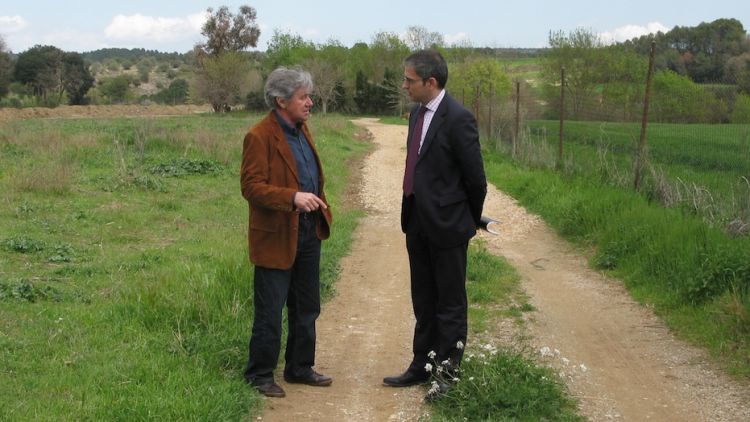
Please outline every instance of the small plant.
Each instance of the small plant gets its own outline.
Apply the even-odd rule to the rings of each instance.
[[[33,239],[23,235],[20,235],[6,239],[3,243],[5,250],[22,253],[31,253],[43,251],[45,247],[44,242]]]

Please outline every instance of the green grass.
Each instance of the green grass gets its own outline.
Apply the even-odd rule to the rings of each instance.
[[[464,361],[459,372],[459,380],[445,396],[434,402],[432,418],[438,421],[468,420],[475,421],[578,421],[583,419],[575,414],[575,402],[568,396],[566,387],[552,369],[540,366],[529,356],[505,345],[498,350],[498,345],[482,343],[481,337],[493,336],[491,328],[499,318],[512,318],[522,324],[522,312],[533,310],[520,287],[520,277],[505,259],[491,255],[482,243],[476,240],[470,245],[467,279],[467,293],[470,305],[469,314],[470,333]]]
[[[703,219],[678,209],[667,209],[630,190],[606,185],[592,177],[564,175],[548,170],[531,170],[512,164],[509,159],[497,153],[487,152],[485,158],[488,177],[497,187],[509,193],[531,211],[540,215],[562,235],[593,251],[590,264],[621,279],[636,299],[652,306],[678,335],[710,350],[720,364],[739,377],[750,377],[750,245],[750,237],[730,237],[720,229],[706,224]]]
[[[234,420],[251,418],[260,411],[262,400],[242,379],[252,316],[252,268],[247,259],[247,204],[240,193],[238,176],[244,132],[260,117],[234,114],[229,116],[198,115],[166,118],[33,120],[7,122],[0,129],[0,270],[0,420]],[[349,249],[352,231],[362,213],[346,205],[343,197],[350,175],[348,163],[365,153],[367,145],[354,139],[354,126],[339,115],[312,119],[312,128],[327,177],[327,193],[336,216],[331,239],[323,243],[322,280],[326,296],[330,296],[339,273],[338,261]]]
[[[750,186],[743,178],[750,176],[750,125],[730,124],[713,125],[699,124],[660,124],[652,123],[648,126],[647,146],[649,163],[660,171],[672,187],[668,188],[664,183],[663,177],[647,174],[648,185],[645,191],[649,197],[703,216],[722,225],[738,217],[747,218],[750,214]],[[565,121],[564,129],[564,152],[567,171],[577,174],[591,175],[622,186],[633,186],[633,159],[640,135],[640,124],[630,123]],[[544,144],[556,155],[558,141],[559,121],[531,121],[529,125],[530,140],[537,145]]]

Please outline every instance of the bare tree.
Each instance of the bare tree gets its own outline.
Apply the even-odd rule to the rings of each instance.
[[[444,36],[438,32],[430,32],[425,28],[421,26],[410,26],[407,30],[404,42],[408,45],[411,50],[420,50],[444,46]]]

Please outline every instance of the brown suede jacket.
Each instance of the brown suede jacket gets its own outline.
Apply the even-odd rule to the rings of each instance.
[[[294,208],[293,201],[294,195],[299,189],[296,161],[274,112],[272,111],[251,129],[244,138],[241,172],[241,186],[242,194],[249,204],[249,225],[248,234],[250,259],[253,264],[267,268],[282,269],[290,269],[294,262],[297,248],[299,214]],[[313,151],[319,170],[320,198],[328,205],[327,209],[318,211],[317,237],[323,240],[329,238],[332,215],[324,191],[323,169],[310,132],[305,123],[301,128]]]

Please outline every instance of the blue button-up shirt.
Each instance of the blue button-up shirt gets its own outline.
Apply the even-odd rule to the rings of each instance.
[[[295,158],[300,185],[300,191],[312,193],[319,197],[319,171],[316,160],[311,147],[302,130],[298,127],[291,127],[276,111],[276,118],[280,124],[290,147]]]

